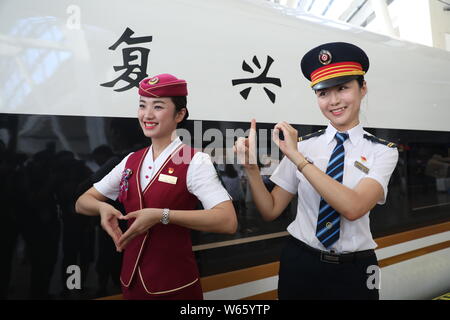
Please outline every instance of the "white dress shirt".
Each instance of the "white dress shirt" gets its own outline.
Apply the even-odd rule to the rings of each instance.
[[[186,182],[188,191],[196,196],[201,202],[205,209],[210,209],[222,202],[231,199],[225,188],[222,185],[218,178],[217,173],[208,154],[201,152],[197,152],[193,157],[188,168]],[[141,166],[140,177],[141,190],[145,190],[146,187],[165,161],[172,153],[183,142],[177,137],[154,161],[153,158],[153,150],[152,146],[147,153]],[[109,199],[116,200],[119,194],[119,189],[121,176],[131,152],[109,173],[100,181],[94,184],[94,188]]]
[[[344,143],[345,152],[343,184],[352,189],[363,179],[368,178],[373,179],[381,185],[384,192],[383,198],[378,200],[378,204],[384,204],[386,199],[388,182],[397,163],[398,157],[398,152],[396,148],[392,148],[380,143],[373,142],[363,137],[367,132],[363,130],[362,125],[358,125],[348,131],[349,137]],[[280,187],[293,194],[298,193],[298,203],[296,219],[288,226],[287,230],[292,236],[317,249],[326,250],[316,236],[316,226],[321,196],[288,158],[284,157],[272,176],[271,180]],[[377,246],[372,237],[369,222],[370,211],[355,221],[349,221],[341,215],[340,234],[339,240],[332,245],[330,249],[340,253],[373,249]],[[337,143],[334,137],[337,131],[330,123],[322,135],[312,137],[298,143],[298,150],[306,157],[310,158],[316,167],[325,172],[332,152]],[[355,160],[370,170],[367,174],[355,166]]]

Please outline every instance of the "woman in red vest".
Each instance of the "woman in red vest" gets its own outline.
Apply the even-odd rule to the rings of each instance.
[[[79,198],[76,204],[76,211],[86,215],[100,215],[102,226],[114,240],[117,250],[124,251],[120,280],[125,299],[203,299],[198,270],[192,249],[190,229],[208,232],[227,233],[235,233],[237,226],[236,214],[229,196],[221,184],[209,156],[182,143],[174,133],[178,125],[188,117],[186,105],[187,87],[186,81],[167,74],[162,74],[141,81],[139,87],[139,99],[138,120],[145,136],[151,138],[151,146],[130,154],[107,175]],[[109,199],[118,200],[124,205],[127,214],[124,216],[105,201]],[[119,218],[128,221],[128,229],[123,235],[118,222]],[[199,199],[205,209],[195,211]]]

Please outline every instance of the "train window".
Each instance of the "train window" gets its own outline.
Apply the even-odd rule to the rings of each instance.
[[[143,138],[136,119],[120,118],[17,114],[0,114],[0,175],[0,193],[4,225],[8,226],[2,234],[6,247],[2,259],[7,267],[2,273],[2,298],[91,298],[121,293],[117,278],[120,267],[120,257],[100,227],[98,219],[76,215],[73,206],[78,195],[103,176],[128,153],[150,143]],[[238,215],[239,227],[235,235],[226,235],[192,231],[193,247],[202,277],[277,261],[287,235],[286,228],[295,217],[297,204],[295,199],[274,222],[264,222],[252,202],[244,172],[234,159],[223,161],[227,156],[232,158],[229,148],[236,137],[244,134],[250,123],[188,120],[182,141],[210,153],[224,184],[231,195]],[[368,132],[399,145],[399,162],[391,178],[386,205],[374,207],[371,213],[371,225],[374,238],[449,220],[450,204],[450,163],[449,159],[450,133],[446,132],[368,128]],[[274,187],[268,178],[282,157],[271,141],[272,123],[258,123],[258,131],[261,173],[268,189]],[[68,290],[65,282],[76,273],[67,273],[68,266],[80,266],[82,290]],[[319,126],[295,125],[301,136],[324,128]],[[219,140],[220,133],[227,138]]]

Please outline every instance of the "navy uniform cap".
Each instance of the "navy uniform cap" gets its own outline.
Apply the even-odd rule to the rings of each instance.
[[[327,88],[341,84],[355,79],[359,76],[363,75],[369,70],[369,59],[365,52],[360,48],[352,44],[343,42],[333,42],[324,44],[312,49],[304,55],[301,61],[301,69],[304,76],[311,81],[311,86],[313,90],[318,90]]]

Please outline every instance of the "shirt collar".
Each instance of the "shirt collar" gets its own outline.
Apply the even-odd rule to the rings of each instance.
[[[351,143],[355,146],[356,146],[363,137],[364,132],[363,128],[361,124],[358,124],[358,125],[347,131],[347,132],[349,135],[349,139]]]
[[[359,143],[363,136],[364,132],[363,128],[361,124],[358,124],[358,125],[354,127],[347,131],[346,132],[348,133],[350,142],[355,146]],[[326,131],[325,135],[327,144],[331,143],[333,141],[336,134],[337,130],[331,123],[329,123],[326,129]]]
[[[337,131],[331,123],[329,123],[326,129],[325,136],[326,134],[326,140],[327,144],[331,143],[334,139],[335,135]]]
[[[178,146],[182,143],[179,137],[178,137],[172,141],[161,153],[158,157],[155,162],[161,161],[162,159],[163,163],[169,155],[173,153]],[[153,162],[153,148],[154,147],[150,146],[148,153],[152,162]]]

